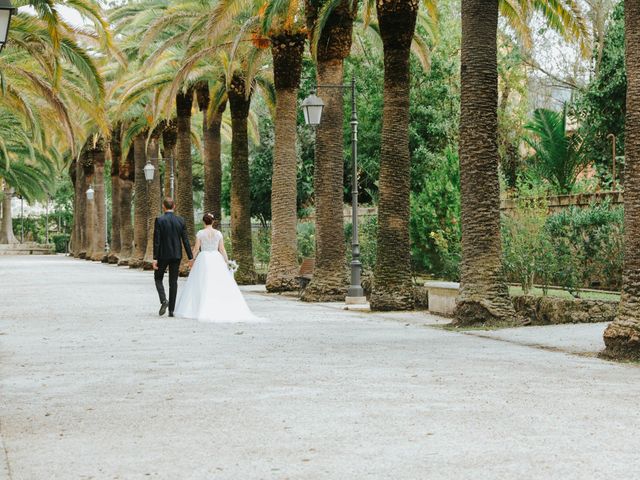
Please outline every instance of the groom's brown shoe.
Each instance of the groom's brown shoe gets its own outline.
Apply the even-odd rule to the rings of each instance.
[[[161,307],[159,311],[159,316],[163,316],[165,314],[168,307],[168,303],[169,302],[166,301],[162,302]]]

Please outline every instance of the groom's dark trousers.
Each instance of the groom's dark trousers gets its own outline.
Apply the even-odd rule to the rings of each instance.
[[[161,304],[167,301],[165,290],[163,284],[164,273],[169,269],[169,312],[173,313],[175,306],[177,291],[177,283],[180,265],[182,257],[182,248],[183,246],[190,261],[193,257],[184,220],[172,212],[167,212],[163,215],[156,218],[154,230],[154,260],[157,260],[158,268],[154,273],[154,278]]]

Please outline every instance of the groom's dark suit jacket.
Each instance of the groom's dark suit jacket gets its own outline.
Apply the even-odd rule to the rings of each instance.
[[[156,218],[154,232],[154,249],[153,256],[154,260],[180,260],[182,257],[182,244],[190,261],[193,257],[189,241],[185,222],[181,217],[177,216],[172,212],[167,212],[161,216]]]

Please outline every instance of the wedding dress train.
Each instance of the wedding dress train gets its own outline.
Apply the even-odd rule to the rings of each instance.
[[[222,255],[218,250],[219,244],[223,239],[221,232],[213,229],[205,229],[198,232],[197,237],[200,242],[200,250],[189,276],[176,305],[174,313],[175,317],[194,319],[204,322],[221,323],[248,322],[259,322],[263,320],[253,314],[247,305]]]

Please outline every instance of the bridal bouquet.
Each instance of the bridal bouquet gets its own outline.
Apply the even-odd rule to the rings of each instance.
[[[229,260],[227,264],[228,264],[228,267],[231,274],[234,275],[237,270],[238,270],[239,266],[235,260]]]

